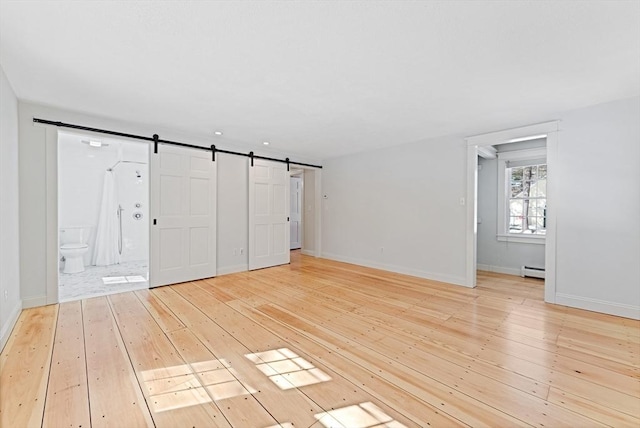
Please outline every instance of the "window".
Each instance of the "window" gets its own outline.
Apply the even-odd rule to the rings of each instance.
[[[508,167],[506,171],[509,187],[507,191],[509,195],[509,217],[508,234],[525,234],[544,235],[546,231],[546,183],[547,173],[546,163],[526,166]]]
[[[497,239],[502,241],[544,243],[544,237],[546,233],[546,202],[547,180],[546,148],[530,149],[504,152],[498,153],[499,178],[498,183],[498,234]]]

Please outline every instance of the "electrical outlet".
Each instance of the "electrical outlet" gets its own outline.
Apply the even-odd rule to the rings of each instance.
[[[4,300],[7,301],[8,299],[8,290],[4,290]]]
[[[244,253],[244,249],[242,248],[241,247],[239,251],[240,255],[243,255]]]
[[[233,250],[233,254],[234,256],[237,255],[237,250],[235,247]]]

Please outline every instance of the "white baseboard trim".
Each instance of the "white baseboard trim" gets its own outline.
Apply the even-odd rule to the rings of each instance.
[[[417,277],[430,280],[468,287],[466,283],[466,278],[449,275],[445,275],[406,267],[382,263],[361,259],[354,258],[323,252],[321,257],[332,260],[378,269]]]
[[[624,304],[606,301],[561,293],[556,293],[555,304],[593,311],[638,320],[640,320],[640,307]]]
[[[8,340],[15,325],[22,310],[22,301],[18,301],[17,303],[11,311],[8,319],[6,323],[2,327],[0,331],[0,351],[1,353]]]
[[[304,255],[316,257],[316,255],[315,251],[302,249],[300,253]]]
[[[230,274],[241,272],[244,272],[249,270],[247,264],[242,264],[240,265],[228,266],[220,268],[217,269],[217,276],[225,275]]]
[[[477,263],[477,269],[479,270],[491,272],[511,275],[520,276],[521,274],[520,268],[511,268],[495,266],[482,264]]]
[[[25,299],[22,300],[22,308],[25,309],[35,307],[43,306],[47,305],[47,300],[46,295],[42,295],[44,296],[38,296]]]

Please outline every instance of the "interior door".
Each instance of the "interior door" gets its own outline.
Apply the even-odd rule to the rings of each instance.
[[[151,154],[150,169],[151,182],[150,203],[151,212],[150,255],[150,287],[171,284],[211,277],[216,275],[216,162],[212,161],[211,155],[208,151],[159,144],[157,154]]]
[[[290,177],[290,250],[301,248],[302,240],[302,185],[303,187],[302,177]]]
[[[289,234],[289,190],[290,182],[286,164],[258,159],[253,159],[253,166],[249,166],[249,269],[252,270],[289,263],[290,259],[289,248],[290,243]]]

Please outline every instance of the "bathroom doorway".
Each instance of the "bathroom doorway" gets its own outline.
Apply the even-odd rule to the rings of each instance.
[[[60,132],[58,139],[58,221],[59,251],[58,288],[59,302],[63,302],[141,289],[149,288],[149,151],[148,144],[138,142],[70,133]]]

